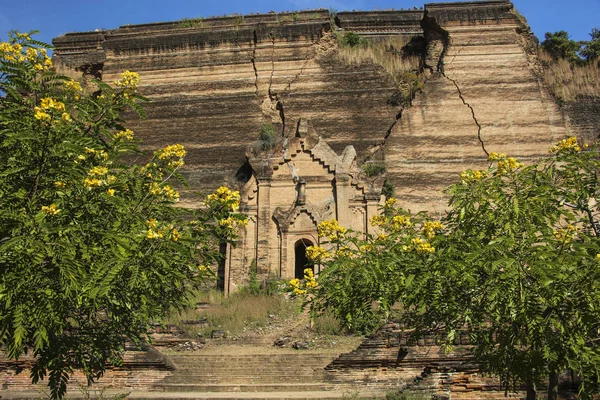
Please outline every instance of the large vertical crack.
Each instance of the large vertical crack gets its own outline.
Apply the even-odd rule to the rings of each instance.
[[[255,76],[255,80],[254,84],[255,88],[255,93],[256,97],[259,97],[259,92],[258,79],[259,81],[258,71],[256,65],[256,55],[258,40],[257,31],[255,30],[257,29],[253,30],[253,46],[251,58],[251,62],[254,72]]]
[[[269,80],[268,93],[270,97],[273,95],[272,91],[272,87],[275,69],[275,36],[272,30],[269,34],[271,41],[272,45],[271,58],[271,72]]]
[[[477,128],[477,137],[483,151],[488,156],[490,155],[486,149],[485,144],[481,135],[482,131],[482,127],[477,118],[475,110],[471,104],[467,102],[457,81],[446,74],[445,69],[445,58],[451,45],[450,34],[440,26],[434,18],[428,16],[427,10],[425,13],[421,23],[424,33],[428,42],[441,41],[442,49],[438,57],[436,68],[437,72],[452,83],[456,89],[459,97],[462,102],[470,111],[473,120]],[[454,56],[448,65],[451,64],[458,55],[459,51]],[[431,56],[429,47],[426,58]],[[434,69],[430,65],[430,70]]]
[[[464,105],[469,108],[470,112],[471,112],[472,118],[477,127],[477,136],[480,143],[482,149],[486,156],[489,156],[489,154],[485,147],[481,134],[482,127],[477,118],[475,112],[474,108],[466,101],[458,84],[455,80],[449,77],[444,73],[442,74],[445,78],[452,82],[456,89],[459,97]]]

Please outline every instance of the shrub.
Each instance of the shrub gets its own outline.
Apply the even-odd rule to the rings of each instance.
[[[257,150],[261,150],[265,151],[273,148],[277,142],[277,134],[274,127],[270,124],[265,123],[261,128],[256,145]]]

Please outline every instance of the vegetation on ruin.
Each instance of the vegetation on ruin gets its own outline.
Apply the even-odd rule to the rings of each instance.
[[[173,324],[183,329],[189,337],[194,338],[200,336],[210,338],[212,330],[224,330],[228,336],[238,336],[248,331],[266,327],[276,319],[280,321],[289,319],[299,314],[300,308],[299,302],[287,298],[279,293],[267,293],[262,291],[258,293],[242,290],[226,297],[222,292],[213,289],[200,292],[190,300],[189,307],[182,311],[174,309],[169,317],[163,321],[167,324]]]
[[[91,382],[101,376],[108,362],[119,365],[126,340],[139,344],[148,340],[147,326],[170,310],[184,308],[188,293],[214,275],[212,269],[220,259],[219,245],[231,241],[239,225],[246,221],[238,212],[239,194],[223,187],[208,197],[203,210],[187,211],[172,206],[180,197],[172,183],[174,179],[184,183],[179,173],[186,151],[181,144],[169,145],[146,156],[148,164],[138,165],[125,161],[141,155],[135,133],[124,125],[121,114],[129,108],[143,115],[141,104],[145,99],[138,94],[139,75],[126,70],[119,80],[110,84],[94,80],[83,90],[79,82],[56,74],[46,50],[49,46],[32,39],[30,34],[11,32],[9,42],[0,43],[0,248],[0,345],[12,360],[27,354],[35,356],[31,373],[33,383],[47,379],[52,399],[64,396],[69,377],[75,369],[81,370]]]
[[[373,217],[372,223],[379,233],[364,236],[339,225],[336,221],[326,221],[318,226],[322,245],[307,249],[307,255],[324,266],[317,285],[305,290],[312,312],[330,309],[348,330],[371,333],[395,311],[407,329],[414,329],[413,339],[425,333],[435,335],[443,347],[451,348],[460,332],[468,332],[473,346],[473,355],[484,369],[498,376],[507,389],[517,389],[522,383],[528,387],[528,400],[536,397],[536,388],[548,384],[548,399],[556,399],[558,374],[568,369],[581,378],[580,398],[591,398],[600,388],[600,236],[598,203],[600,190],[598,149],[585,146],[574,138],[567,138],[550,149],[551,155],[534,165],[525,166],[516,159],[497,153],[490,153],[488,170],[466,170],[461,175],[461,182],[449,187],[450,211],[441,221],[430,220],[425,214],[413,214],[396,206],[395,199],[388,199],[381,215]]]
[[[409,106],[416,93],[424,88],[423,78],[421,74],[421,55],[423,49],[419,41],[401,36],[396,36],[378,40],[368,40],[353,32],[347,32],[343,34],[338,33],[337,38],[340,45],[337,57],[343,64],[356,65],[367,63],[374,64],[382,68],[394,81],[398,91],[392,102],[396,106],[400,105]]]
[[[256,150],[260,150],[265,151],[273,149],[278,140],[278,135],[275,129],[271,124],[266,123],[261,126],[258,136],[257,141],[254,146]]]
[[[361,165],[361,169],[365,174],[368,177],[372,177],[381,175],[385,173],[386,171],[386,167],[384,163],[383,162],[373,161],[368,161]]]
[[[560,102],[570,102],[582,97],[600,97],[600,30],[594,28],[590,34],[591,40],[578,42],[570,39],[568,33],[564,31],[545,34],[545,39],[541,44],[538,56],[544,67],[544,82],[554,97]]]

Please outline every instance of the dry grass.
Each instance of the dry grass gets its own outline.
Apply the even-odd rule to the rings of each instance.
[[[578,97],[595,96],[600,97],[600,68],[594,63],[590,63],[583,65],[573,65],[565,60],[561,60],[554,62],[551,59],[545,52],[540,52],[538,58],[547,65],[544,71],[544,83],[554,97],[561,102],[567,102],[574,101]]]
[[[343,63],[350,65],[358,65],[364,63],[372,63],[380,66],[389,74],[395,78],[403,72],[419,70],[420,64],[420,58],[417,56],[402,56],[402,48],[409,43],[410,38],[397,36],[375,41],[365,41],[363,45],[351,47],[347,46],[340,46],[338,57]]]
[[[198,308],[192,307],[179,314],[175,312],[163,322],[170,324],[174,324],[182,328],[189,335],[194,337],[200,334],[206,337],[214,330],[223,330],[234,336],[245,331],[267,326],[274,319],[285,319],[291,317],[299,312],[299,305],[297,301],[291,300],[280,294],[271,295],[263,294],[253,294],[245,292],[239,292],[226,297],[220,292],[212,290],[200,294],[192,301],[194,305],[198,303],[207,303],[207,308]],[[185,321],[197,321],[206,317],[206,323],[198,325],[186,324]]]

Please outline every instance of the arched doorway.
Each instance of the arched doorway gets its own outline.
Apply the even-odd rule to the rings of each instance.
[[[314,245],[311,241],[307,239],[301,239],[296,242],[294,247],[295,251],[295,270],[294,277],[299,279],[303,279],[304,275],[304,269],[313,267],[306,255],[306,248]]]

